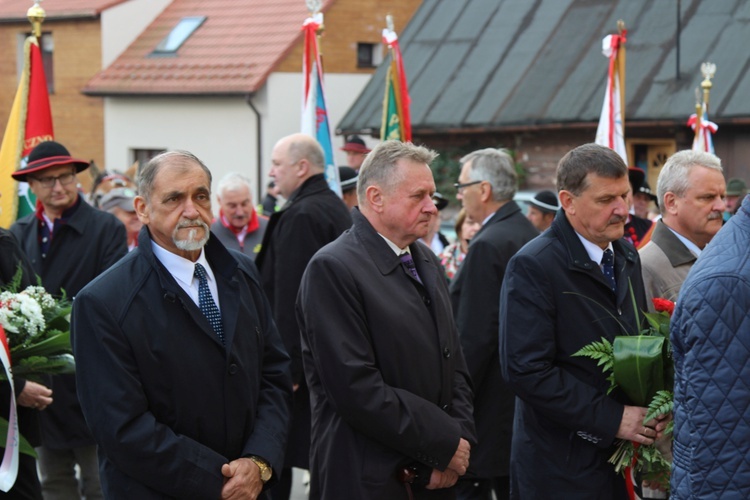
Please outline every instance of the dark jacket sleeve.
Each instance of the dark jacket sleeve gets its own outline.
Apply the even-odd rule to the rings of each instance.
[[[72,315],[72,343],[77,365],[76,374],[79,399],[83,408],[101,408],[107,411],[86,411],[87,422],[97,442],[105,454],[119,470],[151,488],[164,494],[180,498],[218,498],[223,484],[220,468],[228,459],[194,440],[182,435],[177,435],[172,429],[158,421],[151,412],[140,380],[138,362],[125,335],[109,307],[100,297],[85,288],[74,300]],[[165,491],[165,485],[169,485],[169,491]]]
[[[348,267],[342,264],[333,256],[319,254],[308,267],[300,293],[298,309],[299,320],[311,352],[315,370],[325,391],[328,400],[338,415],[359,432],[415,460],[425,456],[436,457],[436,468],[445,469],[453,456],[464,431],[460,422],[433,403],[411,392],[388,384],[383,378],[369,338],[373,334],[368,327],[368,320],[358,295],[357,284]],[[462,385],[457,395],[460,400],[456,410],[462,413],[461,418],[470,420],[471,405],[466,401],[469,393],[464,373],[458,376]]]
[[[0,229],[0,288],[3,288],[10,283],[20,268],[22,272],[20,287],[19,291],[24,289],[28,286],[36,283],[36,276],[28,259],[22,250],[15,236],[11,232],[4,229]]]
[[[592,386],[580,380],[560,366],[556,358],[557,331],[555,303],[550,292],[555,289],[548,274],[544,272],[544,264],[537,259],[535,255],[518,254],[510,261],[501,292],[499,340],[500,359],[503,375],[518,397],[527,402],[548,418],[563,425],[570,430],[579,430],[603,437],[596,445],[605,448],[612,444],[623,416],[624,406]]]

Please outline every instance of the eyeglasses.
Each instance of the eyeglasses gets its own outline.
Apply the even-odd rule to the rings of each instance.
[[[59,179],[61,185],[68,185],[74,181],[77,175],[73,172],[69,172],[57,176],[37,177],[32,177],[32,179],[40,183],[44,188],[50,188],[54,186]]]
[[[482,180],[475,180],[477,181],[473,181],[465,183],[455,183],[454,186],[457,192],[461,192],[464,188],[474,185],[479,184],[483,182]]]

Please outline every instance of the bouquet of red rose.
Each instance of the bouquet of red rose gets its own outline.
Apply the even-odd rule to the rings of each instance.
[[[580,349],[574,356],[584,356],[597,360],[611,384],[608,393],[619,386],[634,404],[649,408],[643,423],[672,412],[673,406],[674,371],[669,340],[669,325],[675,303],[661,298],[654,298],[655,313],[643,313],[649,326],[636,335],[616,336],[613,343],[604,338],[599,342],[594,342]],[[669,483],[670,461],[655,443],[647,446],[620,439],[616,451],[609,460],[618,472],[624,472],[628,468],[637,473],[641,473],[644,480],[657,484],[668,491]],[[665,430],[665,435],[671,435],[673,426],[671,421]]]

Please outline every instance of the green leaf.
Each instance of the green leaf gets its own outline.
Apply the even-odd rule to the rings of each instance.
[[[52,356],[39,356],[29,357],[21,360],[19,364],[15,365],[12,369],[14,376],[28,378],[44,374],[66,374],[75,372],[75,363],[72,355],[63,354]]]
[[[24,436],[19,434],[19,451],[24,454],[32,456],[34,458],[38,458],[34,449],[30,444]],[[0,417],[0,436],[7,436],[9,423],[5,418]],[[0,446],[4,446],[5,442],[3,441]]]
[[[659,390],[649,404],[647,413],[644,419],[644,424],[649,421],[655,418],[673,412],[673,393],[668,390]]]
[[[35,344],[28,346],[17,346],[11,349],[11,356],[14,363],[26,358],[36,356],[45,356],[62,354],[71,352],[70,336],[70,332],[58,332],[50,337]]]

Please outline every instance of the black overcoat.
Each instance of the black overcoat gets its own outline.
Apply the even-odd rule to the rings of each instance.
[[[14,223],[11,230],[17,238],[48,293],[59,297],[64,292],[71,301],[82,288],[128,253],[126,227],[113,215],[92,207],[79,196],[76,210],[54,236],[46,257],[42,258],[39,240],[39,221],[35,214],[30,214]],[[93,440],[86,426],[76,394],[75,377],[70,374],[52,376],[47,384],[53,392],[53,404],[39,414],[42,445],[55,450],[64,450],[93,445]]]
[[[618,335],[638,333],[646,306],[640,263],[636,249],[623,239],[613,242],[615,257],[616,292],[612,291],[597,263],[591,261],[585,248],[561,209],[550,228],[519,251],[509,262],[500,298],[500,361],[504,376],[517,396],[511,451],[511,478],[512,498],[527,500],[557,498],[595,499],[608,500],[625,497],[624,483],[607,461],[613,450],[612,445],[621,421],[625,404],[631,404],[619,390],[607,396],[609,383],[595,360],[571,356],[581,348],[604,337],[611,341]]]
[[[539,234],[514,201],[509,201],[497,210],[472,239],[467,255],[450,287],[451,297],[462,348],[474,389],[474,414],[478,443],[472,450],[468,477],[489,478],[508,475],[515,396],[501,377],[498,349],[499,295],[508,261],[525,244]]]
[[[397,466],[418,462],[430,469],[446,469],[462,437],[474,443],[470,384],[452,315],[444,273],[435,255],[420,242],[409,245],[417,270],[425,286],[421,287],[406,274],[398,257],[356,207],[353,211],[354,226],[334,242],[317,253],[305,272],[297,302],[297,313],[302,331],[303,358],[312,405],[311,499],[407,499],[406,489],[396,479]],[[419,498],[453,498],[452,490],[423,491]]]
[[[309,261],[318,250],[338,237],[351,226],[351,217],[348,209],[341,199],[328,187],[323,174],[317,174],[306,180],[290,198],[283,208],[273,214],[270,218],[256,262],[261,274],[263,286],[270,303],[277,326],[292,361],[292,381],[299,386],[293,397],[293,411],[292,426],[286,460],[288,466],[308,468],[310,436],[310,416],[309,397],[304,377],[300,346],[300,332],[295,315],[294,305],[302,276]]]
[[[153,253],[147,227],[140,232],[138,248],[80,292],[72,309],[72,343],[77,362],[78,389],[84,414],[99,447],[100,474],[104,496],[112,499],[219,498],[223,482],[221,465],[242,456],[259,455],[271,463],[276,479],[281,470],[287,435],[291,389],[288,358],[274,324],[252,260],[238,252],[228,251],[213,236],[204,248],[216,279],[226,345],[222,345],[207,319]]]

